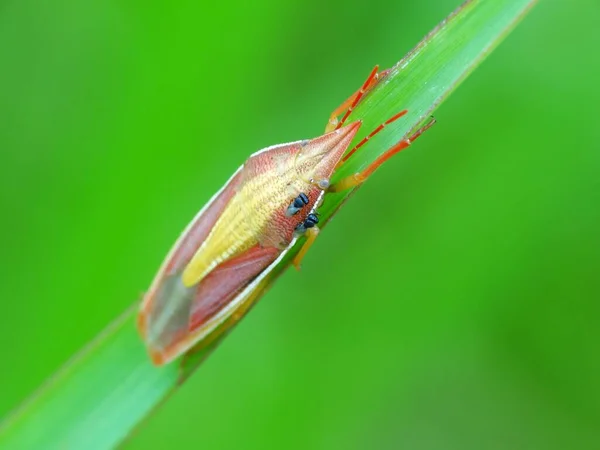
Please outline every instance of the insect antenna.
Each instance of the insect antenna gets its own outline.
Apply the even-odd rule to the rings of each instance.
[[[351,150],[346,154],[342,160],[342,163],[346,162],[354,153],[370,139],[384,129],[385,126],[390,124],[406,114],[409,111],[403,110],[398,113],[380,125],[376,128],[368,135],[364,138]]]

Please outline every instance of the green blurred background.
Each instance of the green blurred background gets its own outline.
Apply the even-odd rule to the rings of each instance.
[[[438,125],[414,148],[387,164],[342,210],[307,257],[302,273],[288,272],[190,381],[128,442],[127,449],[145,449],[184,446],[195,448],[400,449],[597,449],[600,445],[600,274],[600,132],[595,113],[600,101],[600,6],[596,0],[544,1],[437,112]],[[164,255],[185,224],[251,152],[271,144],[320,135],[330,111],[361,83],[373,65],[391,66],[457,5],[457,0],[309,2],[130,2],[5,0],[0,5],[0,235],[2,239],[0,340],[5,351],[0,363],[0,416],[5,415],[136,299],[148,285]]]

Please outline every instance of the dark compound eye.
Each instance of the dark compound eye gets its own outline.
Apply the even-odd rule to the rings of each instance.
[[[319,220],[316,214],[311,213],[311,214],[308,215],[304,223],[304,225],[306,228],[310,228],[315,226],[315,225],[319,223]]]
[[[304,234],[308,229],[315,227],[316,224],[319,223],[319,219],[317,214],[315,213],[310,213],[302,223],[298,224],[296,228],[295,229],[296,232],[300,234]]]
[[[287,208],[286,212],[286,216],[291,217],[289,216],[295,215],[298,211],[309,203],[309,199],[307,195],[303,193],[301,193],[292,201],[291,205]]]
[[[301,208],[309,203],[309,200],[306,194],[302,193],[295,199],[294,198],[293,206],[296,208]]]

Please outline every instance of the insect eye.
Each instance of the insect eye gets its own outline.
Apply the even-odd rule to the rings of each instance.
[[[286,216],[290,217],[291,216],[296,214],[298,211],[309,203],[309,199],[307,195],[301,192],[292,202],[288,207],[286,211]]]
[[[306,194],[302,193],[299,196],[294,199],[293,206],[297,208],[301,208],[309,203],[309,199]]]
[[[314,224],[320,223],[317,215],[313,213],[312,213],[307,216],[306,222],[310,222]]]
[[[330,183],[328,179],[323,179],[318,182],[318,185],[320,189],[325,190],[329,188],[330,187]]]

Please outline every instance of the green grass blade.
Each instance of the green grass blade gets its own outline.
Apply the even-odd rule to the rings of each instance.
[[[176,365],[157,369],[151,365],[140,342],[135,325],[135,311],[129,310],[59,372],[28,402],[15,412],[2,427],[0,437],[0,447],[24,449],[37,448],[112,448],[127,436],[130,432],[171,390],[177,380],[178,372]]]
[[[111,448],[118,444],[190,374],[227,333],[227,327],[217,330],[203,349],[180,365],[174,364],[160,369],[152,366],[135,329],[135,311],[128,312],[55,376],[31,399],[3,422],[0,428],[0,447],[8,449],[49,448]],[[343,166],[336,175],[336,179],[351,174],[368,165],[384,150],[418,127],[503,38],[535,2],[531,0],[473,0],[465,3],[438,26],[411,52],[395,66],[390,74],[354,111],[350,120],[364,120],[358,139],[400,110],[408,109],[409,113],[375,138]],[[353,192],[328,196],[321,212],[326,222]],[[263,286],[265,290],[287,267],[296,247]]]

